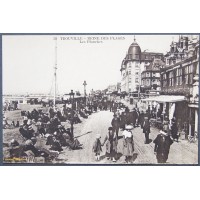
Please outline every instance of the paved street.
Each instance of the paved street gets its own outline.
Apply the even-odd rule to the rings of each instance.
[[[101,134],[101,141],[103,142],[105,137],[107,133],[107,130],[110,125],[113,113],[106,111],[101,111],[92,115],[88,119],[84,119],[82,123],[75,126],[75,137],[78,137],[79,141],[83,144],[83,149],[79,150],[72,151],[66,150],[59,155],[59,158],[66,163],[76,163],[89,164],[93,163],[98,164],[109,164],[113,163],[113,162],[105,158],[105,144],[103,150],[100,161],[95,161],[94,157],[94,153],[92,152],[92,148],[96,133],[97,134]],[[180,140],[180,143],[174,142],[172,145],[170,151],[169,158],[167,163],[172,164],[197,164],[198,158],[198,143],[190,143],[185,140]],[[156,158],[154,154],[154,145],[152,141],[150,144],[144,144],[144,134],[142,133],[142,129],[139,127],[133,130],[134,141],[135,147],[134,160],[134,164],[157,164]],[[119,164],[125,164],[124,159],[122,155],[122,139],[119,139],[118,148],[118,156],[119,158],[116,163]],[[151,128],[150,139],[154,140],[159,131],[155,128]],[[121,135],[122,131],[118,134]]]

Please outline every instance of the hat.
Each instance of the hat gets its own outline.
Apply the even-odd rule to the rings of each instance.
[[[16,142],[15,138],[14,140],[13,138],[11,141],[11,144]]]
[[[127,137],[130,138],[132,137],[132,133],[130,131],[126,130],[124,130],[122,134],[126,139]]]
[[[160,134],[167,135],[167,133],[161,130],[160,129]]]
[[[100,139],[101,137],[101,135],[100,134],[96,134],[96,139]]]
[[[113,130],[113,128],[111,127],[109,127],[108,130]]]
[[[32,121],[29,119],[28,118],[27,124],[30,125],[31,125]]]
[[[41,121],[43,119],[39,118],[38,121]]]
[[[35,143],[36,143],[37,140],[36,137],[31,137],[31,141]]]
[[[163,125],[168,125],[168,121],[163,121]]]
[[[144,119],[148,119],[148,117],[144,117]]]
[[[127,130],[129,130],[133,129],[133,126],[132,125],[128,125],[124,128]]]
[[[31,145],[32,143],[32,141],[30,139],[25,141],[25,145]]]
[[[169,121],[168,117],[165,117],[164,119],[165,121]]]
[[[33,129],[31,124],[30,126],[29,124],[28,128],[29,130]]]
[[[55,137],[57,134],[56,130],[54,133]]]

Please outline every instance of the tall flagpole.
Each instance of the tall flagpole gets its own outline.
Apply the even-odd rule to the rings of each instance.
[[[56,107],[56,89],[57,75],[56,70],[57,72],[57,37],[54,37],[55,43],[55,59],[54,74],[54,103],[53,107],[54,105],[54,111]]]

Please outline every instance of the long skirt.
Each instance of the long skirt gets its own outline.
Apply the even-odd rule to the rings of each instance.
[[[123,151],[123,155],[126,156],[133,156],[134,150],[134,144],[132,139],[130,138],[126,138],[125,140],[124,138]]]

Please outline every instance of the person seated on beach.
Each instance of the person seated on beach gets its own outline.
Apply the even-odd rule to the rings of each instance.
[[[33,120],[34,119],[37,121],[39,117],[39,113],[36,109],[32,109],[34,110],[31,112],[31,116]]]
[[[68,147],[72,150],[78,149],[82,148],[82,143],[81,145],[77,138],[72,137],[72,134],[70,128],[67,128],[65,133],[63,133],[63,136],[66,142]]]
[[[10,141],[10,146],[13,147],[19,146],[19,142],[17,140],[13,139]]]
[[[31,113],[28,111],[27,110],[26,115],[28,119],[32,119]]]
[[[88,118],[87,114],[85,113],[84,109],[79,111],[81,117],[86,118]]]
[[[18,158],[22,156],[23,154],[23,149],[24,145],[20,145],[18,141],[14,139],[12,139],[9,144],[9,149],[10,157],[13,158]]]
[[[30,133],[33,131],[28,131],[28,125],[21,124],[23,125],[20,125],[19,131],[23,138],[28,139],[29,139],[34,136]]]
[[[56,151],[60,152],[63,151],[63,150],[59,142],[59,141],[56,136],[57,134],[57,132],[53,132],[55,133],[53,134],[51,140],[52,138],[51,142],[50,146],[51,144],[50,150]]]
[[[53,117],[53,121],[52,122],[54,125],[56,127],[61,124],[61,123],[57,115],[57,114]]]
[[[28,119],[26,115],[25,117],[24,115],[23,120],[24,125],[27,125]]]
[[[35,131],[34,131],[31,123],[28,127],[28,131],[27,129],[28,133],[28,134],[30,137],[34,137],[35,133]]]
[[[40,157],[40,156],[44,157],[48,157],[49,155],[44,151],[42,151],[35,147],[32,140],[28,139],[30,140],[26,140],[25,143],[23,150],[25,154],[27,150],[28,151],[31,151],[34,155],[36,157]]]
[[[43,137],[44,137],[45,133],[46,134],[45,130],[43,126],[42,120],[43,119],[39,118],[37,123],[36,124],[37,129],[37,133]]]
[[[19,121],[17,121],[15,127],[17,127],[18,129],[19,125]]]
[[[91,115],[92,113],[87,106],[84,110],[84,111],[87,115]]]
[[[23,151],[24,149],[24,152],[28,151],[32,151],[35,157],[41,156],[40,155],[40,151],[34,146],[32,141],[29,139],[25,141],[25,145]]]
[[[9,127],[9,125],[6,118],[4,116],[3,119],[3,128],[5,129]]]
[[[42,120],[43,123],[46,123],[50,121],[50,119],[48,115],[48,113],[44,113]]]
[[[80,123],[81,123],[81,121],[78,115],[78,111],[75,111],[74,116],[74,122],[75,124]]]
[[[15,128],[15,122],[13,120],[10,125],[10,128]]]
[[[68,146],[67,145],[66,141],[63,135],[64,131],[63,133],[62,125],[58,125],[58,127],[56,131],[56,135],[55,136],[56,138],[59,142],[62,147]]]

